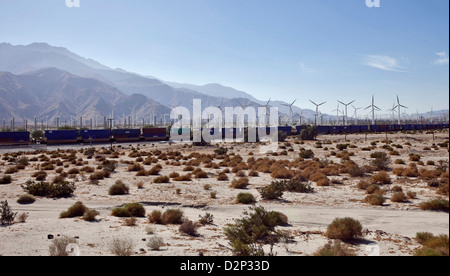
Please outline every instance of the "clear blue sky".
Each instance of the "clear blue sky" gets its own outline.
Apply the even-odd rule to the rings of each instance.
[[[376,98],[376,104],[384,110],[392,106],[397,94],[412,113],[448,108],[449,92],[449,0],[381,0],[381,8],[368,8],[363,0],[80,0],[81,8],[67,8],[64,0],[0,0],[0,42],[24,45],[35,42],[46,42],[52,45],[64,47],[82,56],[96,60],[108,66],[157,77],[164,80],[196,84],[219,83],[247,92],[262,100],[270,98],[288,101],[298,98],[297,107],[314,108],[307,99],[329,102],[321,109],[327,113],[336,108],[338,100],[347,101],[356,100],[355,105],[365,107],[370,104],[372,93]]]

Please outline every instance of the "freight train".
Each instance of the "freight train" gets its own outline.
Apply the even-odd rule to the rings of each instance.
[[[143,141],[168,141],[171,133],[191,133],[191,129],[181,130],[172,130],[165,128],[144,128],[142,129],[113,129],[89,130],[85,129],[79,130],[46,130],[42,141],[37,141],[31,138],[31,134],[29,131],[7,132],[0,132],[0,145],[26,145],[34,143],[45,143],[50,145],[61,144],[92,143],[106,143],[115,142],[119,143]],[[338,134],[367,133],[377,133],[403,131],[422,131],[448,129],[450,124],[418,124],[396,125],[361,125],[339,126],[318,126],[317,129],[319,135]],[[283,132],[290,136],[299,134],[305,126],[288,127],[278,127],[278,132]],[[223,138],[231,136],[235,137],[240,133],[238,129],[234,128],[223,128],[221,131]],[[213,129],[210,134],[214,134]]]

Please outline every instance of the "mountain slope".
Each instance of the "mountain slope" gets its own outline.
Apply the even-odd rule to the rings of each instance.
[[[0,118],[16,118],[17,122],[21,119],[34,120],[34,116],[41,118],[48,118],[50,122],[54,122],[57,116],[61,116],[61,121],[71,122],[72,118],[83,116],[90,119],[102,121],[104,116],[109,117],[114,108],[116,114],[115,118],[120,121],[122,114],[132,114],[142,117],[144,110],[148,115],[150,109],[160,116],[169,112],[168,108],[142,95],[127,96],[117,89],[95,79],[80,77],[55,68],[48,68],[20,75],[16,75],[9,73],[0,73]]]

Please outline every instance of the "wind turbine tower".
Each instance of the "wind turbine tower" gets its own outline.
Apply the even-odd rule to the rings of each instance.
[[[292,126],[293,122],[293,110],[292,108],[295,103],[297,100],[298,99],[294,100],[291,104],[283,104],[283,106],[285,106],[289,107],[290,113],[290,123]]]
[[[337,101],[340,103],[345,106],[345,121],[344,123],[346,127],[348,124],[348,114],[347,112],[348,106],[355,102],[356,101],[349,102],[351,103],[346,104],[340,101]]]
[[[312,103],[316,106],[315,121],[315,126],[317,126],[317,121],[319,114],[319,107],[326,103],[327,102],[324,102],[320,104],[318,104],[310,100],[311,104]]]
[[[372,96],[372,104],[366,108],[364,109],[366,110],[370,108],[372,109],[372,125],[375,125],[375,111],[378,110],[376,111],[381,111],[381,109],[374,104],[374,96]]]

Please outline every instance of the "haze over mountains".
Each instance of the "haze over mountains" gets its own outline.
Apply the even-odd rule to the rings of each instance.
[[[161,81],[155,78],[142,76],[119,69],[112,69],[93,60],[81,57],[64,48],[51,46],[45,43],[35,43],[25,46],[16,46],[6,43],[0,43],[0,72],[9,72],[0,74],[0,118],[8,119],[13,117],[31,120],[36,116],[40,118],[48,117],[50,121],[54,121],[57,116],[61,116],[62,121],[69,120],[73,117],[102,118],[109,115],[114,108],[115,119],[121,121],[131,115],[135,119],[150,118],[154,111],[157,118],[170,113],[170,107],[181,105],[192,109],[193,99],[201,99],[203,107],[212,106],[239,106],[239,102],[245,105],[258,106],[265,103],[244,92],[217,84],[211,84],[200,86]],[[280,112],[288,112],[288,108],[275,103],[280,108]],[[308,111],[310,116],[313,111]]]
[[[25,46],[16,46],[6,43],[0,43],[0,118],[8,121],[14,117],[16,121],[27,120],[32,121],[36,115],[38,119],[47,118],[53,125],[58,115],[61,119],[61,123],[68,122],[81,116],[101,122],[105,116],[109,117],[113,111],[116,122],[121,122],[130,116],[137,122],[141,122],[143,117],[149,123],[153,112],[158,121],[166,114],[170,114],[171,108],[179,105],[192,109],[193,99],[201,99],[203,108],[211,106],[224,106],[236,107],[240,105],[257,107],[266,104],[267,100],[261,101],[245,92],[218,84],[209,84],[202,86],[163,81],[153,77],[144,76],[119,69],[112,69],[94,60],[81,57],[64,48],[51,46],[45,43],[35,43]],[[274,100],[269,105],[279,108],[281,115],[287,117],[290,109],[282,104],[286,103]],[[303,118],[314,119],[314,110],[302,109],[294,106],[293,110],[295,114],[303,113]],[[334,116],[329,116],[330,120],[335,120]],[[294,120],[298,121],[298,114]]]

